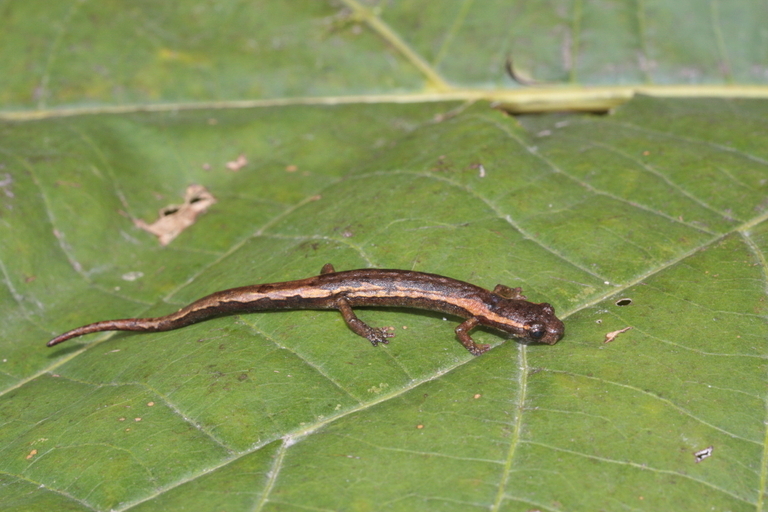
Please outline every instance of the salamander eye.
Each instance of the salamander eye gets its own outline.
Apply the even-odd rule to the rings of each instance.
[[[546,329],[544,325],[539,323],[528,324],[528,337],[534,340],[538,340],[542,338],[546,333]]]

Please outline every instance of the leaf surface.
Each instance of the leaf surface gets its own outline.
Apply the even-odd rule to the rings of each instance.
[[[529,39],[535,77],[598,83],[607,81],[612,57],[629,68],[638,65],[625,54],[638,44],[667,58],[652,72],[622,69],[622,80],[674,81],[690,60],[709,71],[701,81],[744,79],[760,56],[760,45],[721,46],[702,35],[686,47],[653,35],[674,12],[642,3],[658,15],[645,19],[625,3],[611,4],[645,35],[606,47],[621,32],[592,5],[553,3],[550,10],[466,2],[436,14],[419,2],[383,3],[372,11],[352,1],[239,4],[142,4],[117,10],[90,3],[61,4],[46,13],[18,2],[5,4],[5,38],[18,42],[35,19],[56,19],[9,61],[15,70],[31,65],[37,72],[2,75],[3,104],[12,109],[97,103],[96,114],[0,124],[0,241],[2,336],[0,340],[0,502],[4,510],[666,510],[763,510],[768,474],[766,415],[766,280],[768,161],[765,100],[637,98],[607,115],[570,114],[512,117],[483,102],[358,103],[332,106],[284,105],[251,109],[204,106],[203,101],[408,91],[454,83],[470,86],[497,84],[507,53]],[[374,326],[394,326],[397,337],[377,348],[352,333],[334,311],[283,311],[224,317],[162,334],[101,333],[47,349],[44,342],[60,332],[95,320],[167,314],[208,293],[231,287],[315,276],[328,261],[339,270],[369,267],[412,269],[446,275],[491,289],[498,283],[521,287],[532,302],[551,302],[566,325],[566,336],[556,347],[524,345],[481,329],[473,337],[496,348],[474,358],[454,339],[458,319],[412,310],[360,309],[359,316]],[[150,223],[165,205],[178,204],[190,183],[203,184],[219,201],[167,247],[134,225],[136,218]],[[735,31],[730,6],[715,4],[711,11],[690,17],[672,39],[709,19],[720,33]],[[575,40],[577,68],[553,57],[558,43]],[[377,23],[390,30],[437,73],[435,81]],[[141,113],[154,102],[188,101],[184,109]],[[108,114],[99,107],[138,104],[134,112]],[[226,166],[242,154],[248,163],[236,172]],[[727,72],[706,62],[729,55]],[[694,453],[711,446],[712,456],[697,463]],[[98,80],[83,79],[101,64],[107,66]],[[744,10],[746,33],[760,22]],[[632,327],[605,344],[606,333]],[[226,44],[216,29],[229,27]]]

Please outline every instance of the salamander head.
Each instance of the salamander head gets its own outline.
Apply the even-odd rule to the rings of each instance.
[[[564,336],[564,323],[556,317],[554,308],[549,303],[533,303],[522,300],[508,299],[498,300],[492,312],[504,318],[505,322],[490,322],[494,327],[512,334],[513,336],[534,342],[554,345]]]
[[[531,304],[540,310],[537,318],[527,323],[525,327],[527,333],[526,338],[538,342],[553,345],[559,341],[564,336],[564,325],[562,321],[555,316],[554,308],[549,303]]]

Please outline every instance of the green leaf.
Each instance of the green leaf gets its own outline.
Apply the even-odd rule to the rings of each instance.
[[[536,78],[587,82],[674,81],[692,61],[703,70],[696,80],[748,83],[767,46],[731,43],[739,30],[759,43],[761,16],[717,2],[702,13],[683,2],[672,7],[615,3],[616,19],[591,4],[504,7],[470,1],[455,5],[404,1],[368,6],[349,2],[292,2],[106,5],[82,2],[49,6],[17,2],[3,4],[0,59],[16,72],[0,75],[7,120],[0,124],[0,249],[2,332],[0,344],[0,503],[2,510],[619,510],[764,510],[768,477],[766,277],[768,241],[768,105],[764,100],[637,98],[607,115],[569,114],[512,117],[484,102],[449,101],[451,84],[504,85],[502,70],[508,52]],[[338,269],[389,267],[439,273],[490,288],[498,283],[522,287],[531,301],[553,303],[567,332],[558,346],[526,346],[491,331],[475,330],[474,338],[496,348],[474,358],[455,339],[456,318],[410,310],[362,309],[357,313],[373,326],[395,326],[396,338],[376,348],[352,333],[334,311],[283,311],[224,317],[162,334],[101,333],[46,349],[51,336],[98,319],[164,315],[216,289],[314,276],[329,261]],[[154,220],[160,207],[180,203],[188,184],[203,184],[218,201],[166,248],[133,222]],[[443,101],[369,103],[379,91],[412,100],[405,92],[432,88]],[[228,99],[275,98],[272,107],[245,109]],[[658,66],[644,69],[630,55],[639,45]],[[292,104],[291,96],[315,96],[334,106]],[[236,172],[225,166],[241,154],[248,162]],[[557,61],[564,40],[575,59]],[[712,455],[698,462],[695,453],[712,446]],[[82,109],[55,111],[95,103],[90,116]],[[630,327],[608,344],[605,335]],[[715,35],[698,35],[705,21]]]

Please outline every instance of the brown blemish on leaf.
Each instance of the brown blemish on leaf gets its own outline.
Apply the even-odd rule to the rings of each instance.
[[[227,169],[234,171],[238,171],[246,165],[247,165],[248,161],[244,154],[240,154],[237,159],[226,163]]]
[[[159,219],[149,225],[140,219],[133,221],[136,226],[157,236],[161,245],[166,246],[182,232],[195,223],[198,216],[206,211],[208,207],[217,201],[202,185],[191,185],[186,189],[184,204],[167,206],[159,211]]]
[[[32,449],[26,457],[26,460],[29,460],[35,456],[38,452],[36,449]]]
[[[622,329],[610,332],[605,335],[605,338],[604,343],[609,343],[615,340],[618,335],[632,329],[632,326],[629,326]]]

